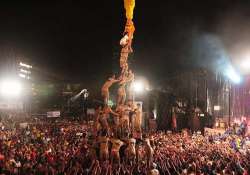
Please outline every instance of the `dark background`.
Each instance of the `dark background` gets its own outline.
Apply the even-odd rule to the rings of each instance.
[[[81,82],[102,82],[113,73],[118,73],[119,47],[119,43],[123,30],[125,19],[122,0],[105,0],[77,1],[69,1],[33,2],[24,1],[16,2],[0,3],[0,52],[1,64],[11,58],[18,57],[27,60],[40,69],[60,76],[64,81]],[[172,73],[195,67],[207,67],[212,69],[220,57],[226,54],[232,56],[237,55],[238,49],[249,45],[249,33],[250,1],[230,0],[191,0],[187,1],[181,0],[166,1],[162,0],[137,0],[134,14],[134,20],[136,27],[133,46],[135,51],[129,59],[132,67],[138,75],[146,76],[150,82],[155,82],[168,76]]]

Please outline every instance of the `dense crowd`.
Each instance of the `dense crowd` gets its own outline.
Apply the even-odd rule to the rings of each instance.
[[[91,123],[63,121],[54,122],[40,121],[30,122],[27,127],[20,127],[19,125],[9,128],[2,127],[0,133],[0,174],[19,174],[30,175],[34,174],[57,175],[61,174],[74,175],[101,175],[122,174],[120,175],[135,174],[161,174],[165,175],[190,174],[243,174],[245,175],[250,173],[250,154],[248,149],[243,142],[247,137],[242,137],[231,136],[221,139],[216,139],[216,137],[209,135],[204,136],[200,135],[189,135],[187,132],[181,133],[160,132],[148,134],[143,134],[142,138],[138,139],[128,138],[129,139],[113,138],[105,133],[98,133],[98,136],[93,135],[93,127]],[[234,145],[239,138],[241,141],[240,145]],[[134,152],[135,157],[131,156]]]

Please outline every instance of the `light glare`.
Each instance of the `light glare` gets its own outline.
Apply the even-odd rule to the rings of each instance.
[[[243,59],[239,65],[242,73],[247,74],[249,74],[250,72],[250,59],[248,58],[244,59]]]
[[[24,63],[22,62],[20,62],[19,65],[23,67],[30,68],[32,68],[32,66]]]
[[[229,67],[226,71],[225,75],[226,73],[226,75],[232,82],[237,84],[241,82],[241,78],[239,74],[231,67]]]
[[[144,91],[144,83],[140,81],[136,81],[132,84],[132,88],[135,92],[140,93]]]
[[[20,72],[27,74],[31,74],[31,71],[26,70],[22,69],[20,69]]]
[[[220,106],[214,106],[214,110],[217,111],[221,110],[220,109]]]
[[[20,73],[19,76],[22,78],[26,78],[26,75]]]
[[[21,89],[21,85],[20,82],[13,80],[4,80],[6,81],[2,81],[0,85],[1,90],[0,88],[1,95],[8,97],[16,97],[20,95],[22,87]]]

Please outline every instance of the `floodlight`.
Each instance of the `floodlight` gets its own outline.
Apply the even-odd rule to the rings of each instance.
[[[220,106],[214,106],[214,110],[217,111],[221,110],[220,109]]]
[[[25,67],[30,69],[31,67],[32,69],[32,66],[24,63],[22,62],[21,62],[18,64],[22,67]]]
[[[20,72],[27,74],[31,74],[31,71],[26,70],[24,69],[20,69]]]
[[[249,74],[250,72],[250,58],[248,57],[246,58],[241,60],[241,62],[239,64],[240,67],[239,67],[242,73],[245,74]]]
[[[138,93],[142,93],[145,89],[144,84],[142,81],[136,81],[134,82],[133,82],[132,86],[132,90]]]
[[[5,80],[1,82],[0,85],[0,91],[1,95],[8,97],[16,97],[20,95],[22,88],[20,82],[19,82],[15,80]]]

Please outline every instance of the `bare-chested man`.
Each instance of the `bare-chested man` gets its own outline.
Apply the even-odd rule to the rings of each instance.
[[[125,29],[124,31],[124,35],[127,35],[128,37],[128,45],[127,43],[129,50],[129,52],[133,52],[132,45],[133,36],[135,29],[133,21],[130,19],[128,19],[126,23]]]
[[[140,144],[138,144],[136,148],[136,156],[137,162],[141,162],[144,158],[144,153],[143,146]]]
[[[128,134],[130,130],[129,125],[129,117],[130,109],[128,105],[119,105],[117,109],[118,112],[120,116],[119,123],[120,130],[121,132],[121,136],[123,137]]]
[[[129,82],[135,81],[134,80],[134,74],[131,69],[130,71],[129,69],[128,74],[126,78],[126,81]]]
[[[126,150],[125,149],[126,159],[130,162],[131,160],[133,164],[134,163],[136,158],[136,147],[135,149],[136,140],[133,138],[131,138],[127,140],[127,145],[128,143]]]
[[[134,81],[134,75],[132,71],[133,70],[129,70],[127,75],[124,75],[122,74],[119,79],[120,81],[119,83],[120,87],[118,89],[118,96],[117,103],[118,105],[123,104],[125,103],[126,97],[126,90],[125,88],[127,83],[130,82]]]
[[[126,88],[125,90],[126,85],[126,81],[122,81],[118,84],[120,85],[118,89],[118,91],[117,104],[120,105],[124,104],[126,99]]]
[[[157,169],[157,165],[154,163],[153,162],[151,169],[152,170],[148,170],[150,171],[146,174],[149,175],[159,175],[160,174],[158,170]]]
[[[109,130],[109,127],[107,119],[107,114],[106,116],[102,110],[100,113],[99,120],[99,121],[101,128],[101,130],[104,131],[104,130],[107,131]]]
[[[141,106],[138,102],[137,107],[135,110],[135,124],[134,122],[135,129],[137,132],[141,132],[142,117]]]
[[[154,151],[150,143],[150,141],[147,137],[145,140],[145,149],[147,161],[147,166],[150,167],[152,166],[153,160]]]
[[[98,138],[98,142],[100,143],[100,159],[101,161],[105,161],[109,159],[109,148],[108,150],[109,139],[106,132],[104,132],[101,134],[103,135]]]
[[[101,91],[102,95],[104,99],[104,104],[106,105],[108,104],[109,96],[109,88],[115,83],[119,81],[120,80],[115,79],[115,75],[114,75],[108,79],[104,84]]]
[[[136,112],[136,107],[133,101],[134,100],[128,100],[127,104],[129,109],[129,127],[131,132],[133,133],[135,124]]]
[[[132,50],[132,46],[131,46],[132,44],[133,34],[135,30],[134,25],[132,20],[128,20],[126,24],[125,29],[123,34],[124,34],[123,38],[120,41],[120,45],[122,46],[120,58],[120,67],[122,68],[125,63],[126,65],[128,57],[129,53],[130,53],[134,50]]]
[[[124,144],[121,140],[114,138],[112,138],[111,141],[112,145],[111,152],[111,162],[113,163],[115,162],[120,164],[120,156],[119,152],[122,145],[124,145]]]
[[[94,123],[94,135],[96,136],[98,131],[100,130],[100,126],[99,119],[102,112],[102,107],[100,106],[95,110]]]
[[[127,62],[123,62],[125,63],[121,65],[121,70],[122,68],[121,72],[121,76],[120,74],[119,80],[120,80],[124,79],[124,81],[126,76],[127,78],[128,74],[128,68],[129,70],[128,63]]]
[[[110,127],[109,129],[108,119],[110,114],[116,115],[120,115],[112,111],[112,109],[107,105],[105,105],[101,114],[100,115],[99,121],[101,126],[102,130],[108,132],[109,134],[109,132]]]
[[[124,65],[128,63],[127,62],[129,51],[127,46],[126,46],[121,49],[120,62],[120,66],[122,69]]]

